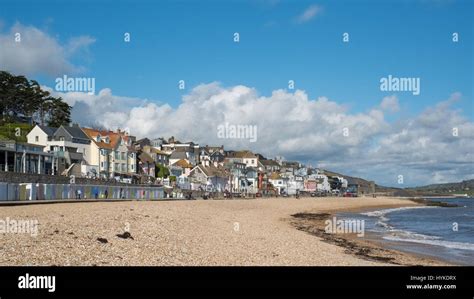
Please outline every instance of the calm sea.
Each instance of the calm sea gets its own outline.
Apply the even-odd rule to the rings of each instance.
[[[403,251],[430,256],[456,264],[463,265],[474,265],[474,199],[459,199],[442,198],[430,200],[456,204],[460,207],[445,208],[441,207],[417,207],[386,209],[361,213],[342,213],[339,217],[365,220],[366,236],[382,242],[387,247]]]

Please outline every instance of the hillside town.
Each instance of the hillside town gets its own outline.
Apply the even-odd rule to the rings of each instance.
[[[340,176],[327,174],[324,170],[310,167],[296,161],[285,161],[282,157],[269,158],[249,150],[234,150],[225,148],[221,145],[201,145],[193,141],[180,141],[174,137],[153,139],[145,138],[139,139],[123,130],[107,130],[84,127],[74,124],[70,126],[61,125],[57,128],[37,124],[26,134],[27,142],[1,141],[0,152],[0,166],[3,171],[9,172],[82,178],[96,181],[134,185],[160,186],[164,188],[164,196],[186,197],[191,198],[196,191],[204,197],[217,194],[227,197],[296,196],[303,194],[314,196],[345,196],[354,197],[362,193],[371,193],[370,190],[363,190],[357,183]]]

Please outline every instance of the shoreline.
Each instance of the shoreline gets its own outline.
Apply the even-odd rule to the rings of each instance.
[[[397,206],[391,205],[384,205],[369,207],[361,207],[346,209],[335,209],[323,211],[319,211],[319,213],[303,212],[292,215],[288,220],[297,230],[301,230],[318,238],[325,242],[344,248],[346,254],[350,254],[359,258],[381,263],[385,263],[396,266],[461,266],[431,256],[413,253],[387,247],[383,241],[377,239],[373,233],[369,232],[365,232],[365,237],[358,237],[356,233],[344,234],[330,234],[325,232],[325,221],[334,217],[341,213],[354,213],[367,212],[392,208],[398,208],[414,206],[421,206],[424,204],[418,203],[415,205],[407,205],[401,204]]]

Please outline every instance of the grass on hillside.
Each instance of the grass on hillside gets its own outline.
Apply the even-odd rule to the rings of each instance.
[[[26,136],[32,128],[32,126],[28,124],[24,123],[0,123],[0,140],[14,140],[18,142],[27,142],[27,140]]]

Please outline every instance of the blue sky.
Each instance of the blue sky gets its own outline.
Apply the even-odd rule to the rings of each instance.
[[[7,1],[0,12],[0,17],[6,29],[16,22],[41,28],[65,42],[73,36],[87,35],[97,39],[90,47],[88,55],[79,55],[72,60],[88,69],[83,75],[95,77],[98,90],[108,86],[114,93],[170,103],[174,107],[180,102],[181,95],[197,84],[218,81],[226,85],[241,84],[257,88],[261,94],[269,94],[272,90],[286,87],[289,79],[295,80],[296,87],[307,91],[311,97],[326,96],[349,105],[355,111],[364,111],[379,101],[386,94],[379,90],[379,79],[389,74],[421,78],[421,96],[400,93],[400,104],[406,113],[418,111],[458,90],[466,97],[456,105],[465,110],[472,109],[471,102],[473,89],[472,1],[422,1],[316,1],[323,11],[313,19],[301,24],[295,20],[313,1],[163,1],[156,3],[149,1],[22,1]],[[55,79],[39,75],[42,83],[52,85]],[[131,43],[123,43],[123,32],[131,32]],[[350,43],[345,44],[341,42],[343,32],[350,33]],[[460,43],[451,42],[452,32],[459,32]],[[187,90],[179,90],[177,82],[182,79],[186,81]],[[234,32],[240,32],[241,40],[238,44],[232,41]]]
[[[72,105],[74,121],[86,125],[93,122],[112,128],[126,128],[139,137],[175,136],[205,144],[224,144],[229,148],[248,148],[271,157],[276,155],[374,180],[385,185],[396,185],[398,175],[403,173],[409,186],[473,178],[474,148],[473,65],[474,61],[473,36],[474,2],[465,0],[332,1],[288,1],[282,0],[224,1],[37,1],[5,0],[0,11],[0,67],[36,79],[45,87],[54,88],[56,76],[94,77],[96,81],[95,95],[56,92]],[[220,123],[229,122],[259,125],[259,137],[256,143],[216,139],[214,132]],[[416,96],[409,92],[380,91],[380,78],[388,76],[420,78],[421,94]],[[344,139],[339,135],[343,126],[352,129],[351,137]],[[24,33],[24,41],[20,44],[12,43],[16,31]],[[186,89],[178,89],[178,80],[186,80]],[[131,43],[124,42],[124,32],[131,33]],[[295,90],[287,90],[289,80],[295,80]],[[343,32],[349,33],[349,43],[342,43]],[[233,42],[234,32],[240,33],[240,43]],[[454,43],[451,36],[455,32],[459,34],[459,41]],[[461,133],[453,139],[453,128],[459,128]]]

